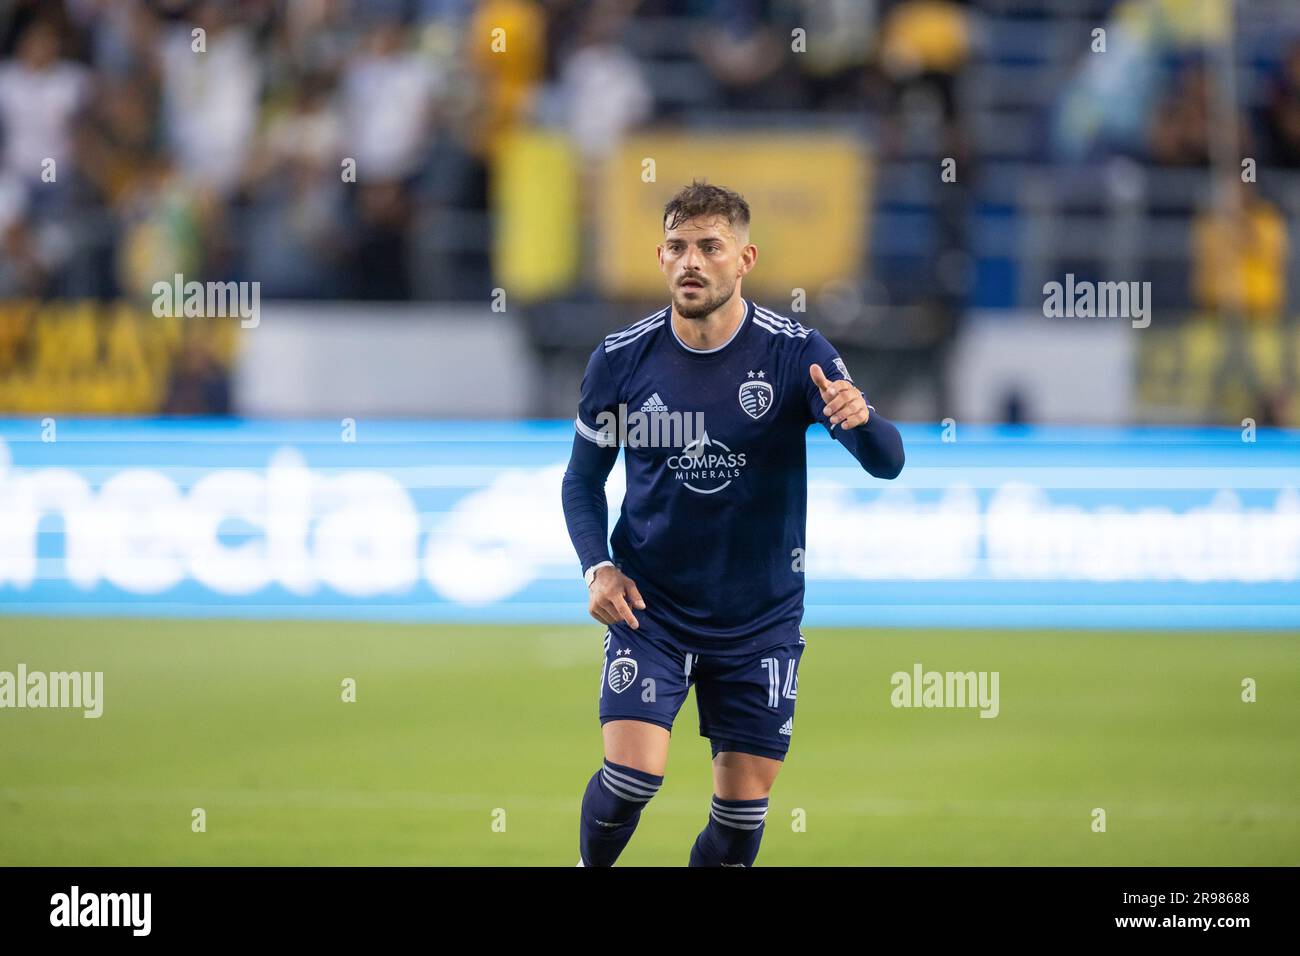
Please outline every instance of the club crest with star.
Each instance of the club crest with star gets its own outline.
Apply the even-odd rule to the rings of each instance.
[[[750,370],[748,374],[748,380],[742,383],[739,388],[738,396],[741,407],[750,417],[757,420],[763,416],[773,404],[774,393],[771,385],[765,380],[765,372],[761,370],[757,372]]]
[[[613,692],[621,694],[625,690],[633,683],[638,672],[638,665],[635,659],[625,655],[630,654],[630,649],[621,649],[610,665],[607,680],[608,685]]]

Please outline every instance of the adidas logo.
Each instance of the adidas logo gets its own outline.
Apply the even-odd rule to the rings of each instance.
[[[646,412],[666,412],[667,408],[658,393],[654,392],[641,406],[641,411]]]
[[[792,717],[787,719],[780,729],[778,733],[789,736],[792,735]]]

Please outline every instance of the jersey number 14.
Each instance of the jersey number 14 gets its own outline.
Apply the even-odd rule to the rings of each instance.
[[[788,660],[788,666],[783,688],[780,676],[780,661],[776,658],[762,658],[761,663],[768,673],[768,706],[775,709],[779,707],[781,698],[793,699],[797,697],[797,662],[793,659]]]

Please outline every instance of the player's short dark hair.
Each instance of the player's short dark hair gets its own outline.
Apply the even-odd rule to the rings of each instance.
[[[723,216],[734,229],[748,228],[750,220],[750,210],[747,202],[740,194],[722,187],[695,180],[691,185],[683,187],[669,200],[664,209],[664,229],[674,228],[682,223],[701,216]]]

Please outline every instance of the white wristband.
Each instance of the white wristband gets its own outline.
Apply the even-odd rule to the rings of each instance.
[[[594,581],[597,569],[606,566],[615,566],[612,561],[607,560],[598,563],[588,568],[584,574],[584,579],[589,589]]]

